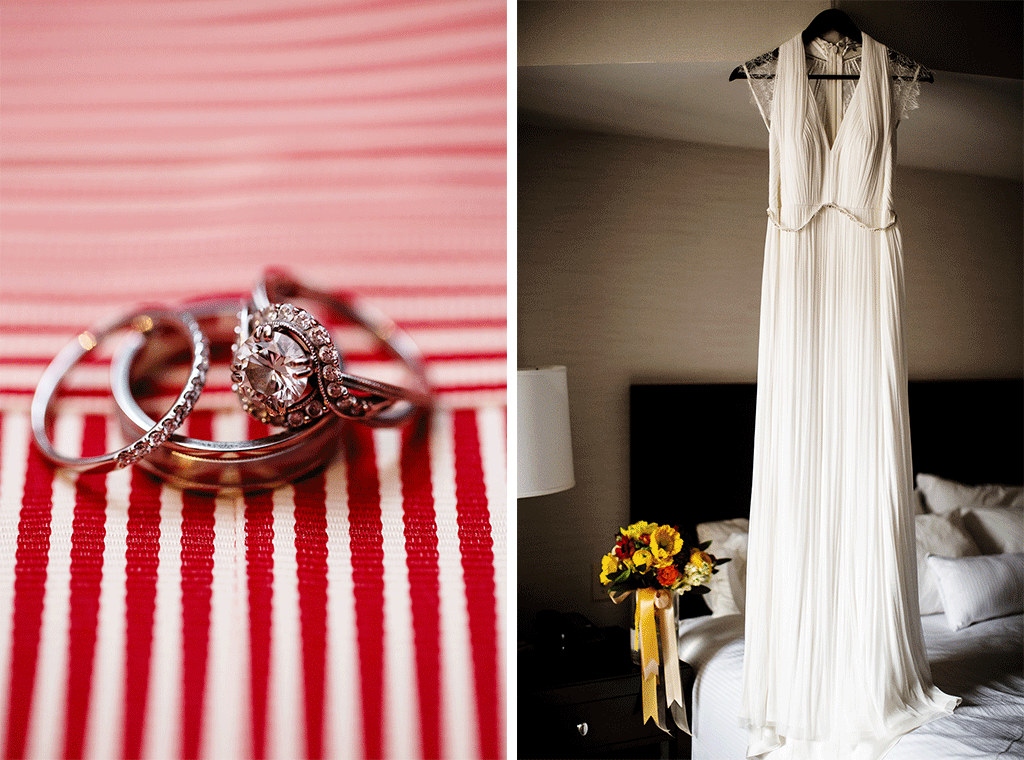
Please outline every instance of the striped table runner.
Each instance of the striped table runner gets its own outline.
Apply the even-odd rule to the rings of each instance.
[[[0,486],[0,749],[9,758],[503,757],[505,753],[506,127],[506,5],[495,0],[303,2],[276,0],[5,2],[0,9]],[[317,287],[356,292],[404,326],[423,351],[441,402],[425,433],[348,426],[339,456],[325,471],[269,493],[215,497],[164,486],[136,468],[80,477],[54,471],[30,445],[28,401],[47,361],[82,328],[147,301],[174,305],[198,298],[244,295],[267,266],[282,266]],[[76,370],[54,432],[58,451],[88,455],[120,446],[102,360]],[[240,412],[225,379],[212,378],[183,432],[226,441],[259,436],[267,430]],[[355,374],[384,377],[389,368],[366,335],[334,324],[336,340]]]

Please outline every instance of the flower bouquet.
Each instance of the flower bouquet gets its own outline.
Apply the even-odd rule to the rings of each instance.
[[[613,602],[620,603],[636,592],[635,621],[639,642],[645,724],[649,717],[666,732],[664,713],[667,707],[680,730],[690,733],[678,671],[677,632],[672,595],[689,592],[708,593],[707,581],[728,558],[719,559],[707,552],[711,542],[687,546],[677,527],[640,521],[618,531],[614,550],[602,558],[601,583],[606,586]]]
[[[704,585],[723,563],[729,562],[728,558],[718,559],[706,552],[710,545],[710,541],[697,546],[686,546],[677,527],[640,521],[618,531],[614,550],[602,558],[602,571],[600,579],[613,597],[642,588],[665,589],[680,592],[708,593],[709,589]]]

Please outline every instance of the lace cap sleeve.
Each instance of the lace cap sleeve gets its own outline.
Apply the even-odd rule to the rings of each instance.
[[[770,51],[742,64],[752,95],[752,100],[758,108],[767,127],[770,127],[771,106],[774,92],[778,62],[778,51]]]
[[[897,51],[888,49],[890,73],[892,77],[892,91],[893,113],[897,121],[907,118],[910,112],[919,107],[918,98],[922,77],[930,72],[921,65]]]

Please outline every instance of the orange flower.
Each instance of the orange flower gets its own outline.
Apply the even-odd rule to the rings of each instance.
[[[658,582],[665,587],[671,587],[678,582],[681,576],[678,568],[674,565],[669,565],[659,569],[657,573]]]

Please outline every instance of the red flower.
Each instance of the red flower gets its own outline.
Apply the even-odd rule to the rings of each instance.
[[[627,537],[619,534],[616,539],[616,546],[614,551],[616,555],[621,558],[631,558],[636,549],[633,541]]]

